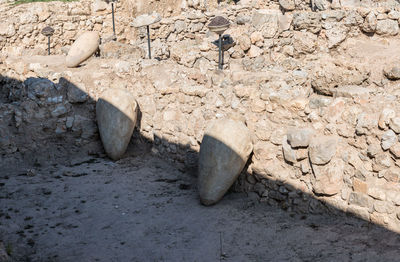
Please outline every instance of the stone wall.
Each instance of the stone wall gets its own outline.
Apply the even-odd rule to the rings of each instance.
[[[251,160],[235,186],[236,190],[255,191],[264,202],[301,212],[345,211],[396,231],[400,231],[400,141],[399,70],[398,59],[400,5],[396,2],[335,1],[331,2],[314,1],[317,7],[314,12],[305,1],[245,1],[240,5],[223,4],[219,9],[204,11],[202,6],[189,1],[180,15],[166,17],[152,28],[152,51],[158,59],[146,60],[147,44],[144,30],[130,28],[130,17],[117,16],[117,42],[107,40],[111,33],[110,10],[96,11],[88,2],[70,3],[33,4],[12,9],[15,15],[31,7],[30,12],[48,7],[54,20],[65,15],[66,22],[59,22],[53,42],[56,52],[60,54],[82,30],[99,30],[104,40],[100,48],[100,57],[93,57],[81,68],[67,69],[63,64],[63,56],[43,57],[18,57],[18,55],[43,53],[46,40],[38,37],[40,28],[48,23],[37,15],[37,20],[24,24],[33,26],[34,30],[26,34],[22,30],[21,15],[1,26],[3,64],[0,68],[3,76],[10,77],[3,80],[2,132],[8,134],[9,141],[2,140],[2,154],[10,154],[30,150],[29,140],[17,143],[15,139],[38,125],[34,138],[47,134],[40,141],[50,141],[56,137],[67,137],[77,148],[98,143],[93,103],[101,92],[110,87],[129,89],[137,98],[141,113],[137,134],[153,143],[153,152],[187,166],[195,166],[202,137],[208,122],[214,119],[229,117],[243,120],[253,133],[254,148]],[[221,13],[233,23],[227,32],[237,43],[226,52],[224,71],[215,70],[219,55],[213,42],[217,37],[209,32],[206,26],[210,18]],[[84,14],[74,10],[81,10],[84,6],[92,10]],[[52,81],[33,79],[27,77],[42,77]],[[74,30],[65,30],[69,23]]]

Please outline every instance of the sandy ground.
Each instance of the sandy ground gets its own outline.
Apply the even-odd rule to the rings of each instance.
[[[0,239],[14,261],[299,261],[400,261],[400,236],[384,229],[354,218],[343,216],[294,214],[258,202],[256,194],[230,193],[217,205],[210,207],[202,206],[199,202],[195,184],[195,172],[182,172],[172,165],[146,152],[140,152],[115,163],[104,157],[77,157],[63,164],[50,163],[41,166],[25,167],[23,163],[11,165],[3,156],[1,160],[0,189]]]

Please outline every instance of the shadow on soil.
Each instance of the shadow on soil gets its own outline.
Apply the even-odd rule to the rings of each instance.
[[[4,190],[7,186],[4,181],[14,175],[21,175],[20,171],[36,166],[43,167],[50,166],[55,163],[72,166],[77,163],[76,159],[81,157],[83,164],[88,154],[95,159],[107,159],[103,149],[97,132],[86,134],[88,126],[79,122],[80,128],[73,123],[66,127],[65,122],[67,118],[82,114],[95,124],[95,102],[89,97],[85,102],[71,103],[67,102],[71,95],[81,92],[77,86],[64,79],[58,83],[43,83],[32,84],[32,80],[20,81],[0,76],[0,116],[3,123],[0,127],[1,162],[0,189]],[[326,225],[342,227],[341,231],[344,235],[355,233],[365,236],[365,249],[381,249],[378,253],[389,251],[394,255],[393,262],[399,257],[400,247],[400,236],[384,228],[366,221],[361,221],[344,212],[318,200],[303,192],[293,189],[299,197],[310,200],[306,212],[319,213],[321,218],[315,224],[306,219],[308,215],[291,211],[286,193],[278,194],[271,191],[269,197],[272,201],[273,206],[269,210],[280,207],[289,211],[284,213],[284,217],[298,226],[306,226],[316,233]],[[118,161],[128,164],[125,160],[136,162],[150,152],[151,147],[160,148],[159,152],[162,158],[176,158],[176,152],[168,152],[167,148],[176,147],[176,151],[186,158],[181,161],[186,164],[175,162],[181,172],[191,177],[190,183],[196,183],[198,154],[187,145],[175,144],[156,136],[152,142],[139,135],[140,121],[138,125],[126,154],[127,159]],[[241,184],[248,174],[243,173],[222,201],[211,207],[201,207],[198,199],[194,209],[199,208],[212,212],[219,208],[238,208],[234,202],[245,197],[242,193],[233,192],[238,188],[243,188]],[[259,203],[260,197],[254,193],[247,193],[247,199],[253,199],[256,207],[252,216],[256,217],[265,215],[263,206],[268,204]],[[255,175],[256,180],[268,186],[268,188],[291,187],[279,181],[268,180],[264,177]],[[2,199],[0,206],[0,223],[6,227],[9,220],[5,219],[5,211],[13,208],[5,205]],[[196,184],[179,184],[180,189],[191,191],[191,198],[197,195]],[[277,261],[284,258],[282,256],[251,259],[251,255],[245,260],[256,261]],[[61,103],[69,109],[65,114],[57,115],[52,113]],[[167,178],[160,177],[152,181],[170,183],[176,182],[175,178]],[[313,244],[303,245],[310,253],[314,249]],[[340,251],[333,249],[329,251],[337,258]],[[287,259],[291,261],[308,261],[311,257],[300,259]],[[50,98],[62,96],[61,100],[55,103]],[[269,239],[267,235],[259,235],[260,240]],[[372,232],[381,239],[370,239]],[[37,120],[38,114],[44,114],[43,120]],[[0,240],[6,241],[9,237],[0,235]],[[313,240],[313,232],[308,237],[311,244]],[[313,256],[312,261],[320,261],[317,256]],[[25,217],[22,209],[18,216]],[[242,236],[230,235],[237,240]],[[70,261],[59,258],[53,261]],[[290,246],[283,248],[289,252]],[[28,172],[21,174],[29,177]],[[203,261],[192,259],[186,261]],[[350,239],[347,244],[353,245]],[[14,112],[6,115],[6,111]],[[220,259],[224,259],[221,251]],[[392,260],[386,257],[384,261]],[[132,168],[137,169],[136,163]],[[247,227],[245,222],[242,229]],[[3,199],[8,197],[1,195]],[[192,210],[184,210],[190,213]],[[28,257],[25,261],[31,261]],[[118,180],[118,177],[112,178]]]

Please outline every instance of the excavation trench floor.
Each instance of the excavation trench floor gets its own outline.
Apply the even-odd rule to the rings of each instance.
[[[215,206],[207,207],[200,205],[195,185],[196,179],[194,173],[180,171],[172,165],[148,153],[131,157],[118,162],[113,162],[105,158],[91,157],[75,159],[66,164],[54,164],[31,169],[20,165],[9,165],[4,160],[0,177],[0,239],[15,261],[230,261],[398,261],[400,254],[400,239],[399,235],[357,219],[345,216],[293,214],[257,201],[254,194],[231,193]]]

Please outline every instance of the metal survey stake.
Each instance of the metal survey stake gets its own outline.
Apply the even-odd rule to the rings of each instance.
[[[133,21],[131,25],[137,28],[146,26],[147,32],[148,51],[149,59],[151,59],[151,48],[150,29],[150,25],[158,22],[161,20],[161,16],[157,13],[153,12],[152,14],[146,14],[136,17]]]
[[[223,62],[222,49],[222,38],[220,33],[219,36],[219,57],[218,68],[222,70],[223,68],[223,64],[222,66]]]
[[[48,36],[48,55],[50,55],[50,36]]]
[[[50,55],[50,38],[54,33],[54,29],[52,27],[48,26],[44,27],[46,28],[43,28],[41,32],[43,35],[48,37],[48,55]]]
[[[151,26],[147,25],[147,29],[148,45],[148,49],[149,59],[151,59],[151,51],[150,40],[151,42],[150,37],[150,27]]]
[[[112,12],[112,19],[113,29],[113,33],[114,37],[116,37],[115,26],[114,10],[114,2],[111,2]]]
[[[224,31],[228,29],[230,25],[229,21],[223,17],[219,16],[217,16],[211,20],[208,26],[209,30],[217,34],[219,38],[218,41],[219,54],[218,69],[222,70],[223,68],[223,52],[222,35]]]

